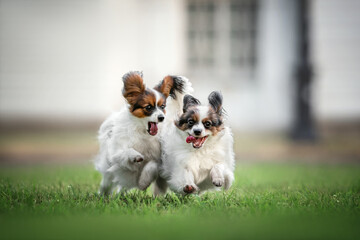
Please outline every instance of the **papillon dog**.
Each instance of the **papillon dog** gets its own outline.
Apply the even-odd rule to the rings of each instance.
[[[234,179],[234,170],[235,164],[233,148],[233,139],[231,129],[225,124],[225,112],[222,106],[223,99],[221,93],[214,91],[208,97],[208,104],[202,105],[199,100],[190,95],[183,96],[183,105],[179,115],[168,116],[164,124],[165,131],[161,133],[162,160],[161,177],[165,179],[170,189],[175,192],[181,194],[200,193],[209,189],[222,187],[228,190]]]
[[[99,192],[105,195],[111,194],[116,187],[118,192],[128,190],[132,188],[137,188],[144,190],[157,178],[161,152],[158,134],[161,131],[160,124],[165,118],[167,97],[172,98],[175,103],[177,99],[182,99],[184,94],[192,91],[190,82],[185,77],[171,76],[165,77],[158,85],[153,88],[147,88],[143,81],[143,76],[141,72],[134,71],[128,73],[123,76],[123,81],[124,85],[122,93],[127,103],[123,109],[118,112],[114,113],[103,122],[100,128],[98,137],[100,145],[99,153],[95,161],[95,167],[102,175],[102,179]]]

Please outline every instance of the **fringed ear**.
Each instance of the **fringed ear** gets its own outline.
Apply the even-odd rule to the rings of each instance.
[[[154,87],[154,89],[158,91],[164,95],[166,99],[170,94],[172,87],[173,89],[174,82],[173,78],[170,76],[166,76],[159,84]]]
[[[208,100],[210,105],[215,112],[220,115],[222,114],[223,110],[222,106],[223,98],[221,93],[217,91],[212,91],[208,97]]]
[[[126,73],[123,77],[124,86],[122,91],[123,95],[129,104],[132,105],[135,103],[139,95],[143,94],[145,90],[145,86],[143,82],[143,76],[142,72],[135,71],[131,71],[131,72]]]
[[[188,108],[192,106],[196,106],[201,104],[199,100],[190,95],[189,96],[188,94],[184,96],[183,103],[183,112],[185,113]]]
[[[180,77],[176,76],[172,76],[168,75],[157,85],[153,88],[156,90],[162,93],[165,97],[166,99],[169,95],[170,96],[175,99],[175,92],[183,93],[184,91],[184,80]]]

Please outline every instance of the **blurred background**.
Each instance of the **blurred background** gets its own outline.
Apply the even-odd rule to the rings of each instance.
[[[119,110],[124,104],[121,76],[129,70],[143,70],[146,85],[153,86],[168,74],[185,75],[192,81],[196,94],[204,103],[210,91],[219,90],[224,94],[224,106],[229,116],[229,123],[234,130],[236,158],[241,162],[326,162],[337,163],[360,162],[360,1],[356,0],[216,0],[13,0],[0,0],[0,164],[69,163],[90,162],[97,151],[96,133],[101,123],[111,112]]]

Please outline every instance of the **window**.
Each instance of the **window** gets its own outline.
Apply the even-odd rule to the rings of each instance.
[[[233,0],[230,5],[231,27],[231,33],[230,31],[231,39],[231,54],[230,56],[232,65],[236,67],[237,66],[244,68],[251,68],[255,66],[256,56],[255,40],[256,34],[256,1],[250,0]]]
[[[252,73],[256,65],[256,25],[258,4],[256,0],[224,0],[220,1],[212,0],[188,0],[187,10],[188,14],[188,64],[190,70],[195,70],[202,69],[215,71],[220,68],[238,72]]]
[[[213,1],[190,1],[188,6],[189,20],[188,32],[189,44],[189,64],[196,66],[210,66],[214,64],[215,53],[214,49],[215,41],[215,28],[214,24],[215,12],[215,5]]]

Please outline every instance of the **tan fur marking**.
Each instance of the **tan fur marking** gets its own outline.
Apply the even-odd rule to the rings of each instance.
[[[208,118],[204,118],[202,121],[203,125],[206,121],[210,121],[211,123],[215,123],[219,121],[221,121],[221,124],[216,126],[212,126],[207,130],[210,130],[212,133],[214,137],[216,135],[224,129],[224,125],[222,124],[223,120],[221,116],[219,116],[211,107],[209,111],[209,116]]]
[[[131,112],[135,117],[142,118],[146,117],[144,109],[140,108],[138,109],[137,109]]]
[[[200,118],[199,112],[198,111],[196,107],[192,107],[186,112],[185,112],[175,124],[180,130],[184,131],[187,129],[189,129],[188,123],[187,122],[189,118],[192,118],[194,120],[195,124],[199,122]],[[192,114],[189,114],[190,113]]]
[[[165,99],[161,97],[157,104],[159,107],[163,105],[164,103],[165,105]]]
[[[156,102],[156,98],[155,94],[151,93],[146,95],[141,99],[141,103],[143,103],[140,105],[144,106],[148,105],[155,106]]]
[[[172,77],[170,76],[166,76],[161,83],[161,85],[156,86],[155,89],[162,93],[165,97],[166,99],[169,95],[172,87],[173,87],[174,83],[174,81]]]
[[[162,97],[161,97],[157,104],[157,105],[161,110],[162,111],[165,113],[166,113],[166,110],[165,109],[161,109],[160,107],[165,104],[166,106],[166,99],[165,99]]]
[[[143,80],[140,75],[139,75],[135,73],[133,74],[131,74],[124,82],[123,95],[129,104],[132,105],[136,102],[139,95],[143,94],[145,90],[145,86],[143,82]]]
[[[149,112],[144,108],[148,105],[155,107],[156,97],[154,93],[149,91],[150,90],[146,90],[146,92],[141,95],[137,97],[136,102],[130,106],[130,110],[133,115],[139,118],[143,118],[149,116],[150,112]]]

